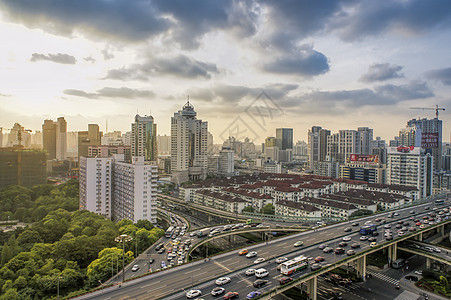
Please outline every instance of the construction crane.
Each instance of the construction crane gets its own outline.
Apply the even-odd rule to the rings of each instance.
[[[431,110],[435,110],[436,112],[436,116],[437,120],[439,116],[439,111],[445,111],[445,108],[438,107],[438,106],[437,104],[435,108],[428,107],[424,108],[426,107],[410,107],[410,109],[414,109]]]

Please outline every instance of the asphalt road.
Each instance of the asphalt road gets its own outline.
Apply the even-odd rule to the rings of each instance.
[[[252,282],[256,280],[255,276],[248,277],[243,274],[246,269],[252,267],[265,267],[269,272],[269,276],[263,279],[270,280],[269,286],[258,289],[263,292],[273,289],[278,283],[278,279],[282,277],[274,261],[262,263],[258,265],[252,264],[255,258],[249,259],[243,256],[239,256],[234,252],[230,252],[214,257],[210,260],[191,263],[157,273],[125,283],[120,287],[107,288],[102,295],[99,291],[81,298],[88,299],[186,299],[185,295],[186,291],[192,288],[199,289],[203,292],[203,299],[214,299],[209,293],[215,287],[214,280],[226,274],[231,277],[232,282],[225,285],[226,291],[236,291],[242,297],[253,290]],[[342,240],[342,236],[346,235],[344,228],[350,225],[346,223],[340,223],[313,231],[309,231],[272,241],[267,244],[261,244],[251,247],[253,251],[258,251],[258,257],[271,258],[282,256],[292,258],[301,254],[313,257],[320,255],[326,257],[325,265],[342,259],[347,255],[324,254],[317,246],[322,241],[332,239],[327,243],[331,246],[335,246]],[[399,210],[400,216],[391,219],[385,214],[359,219],[359,226],[352,227],[352,232],[348,233],[352,238],[352,242],[358,242],[362,245],[356,252],[363,251],[369,247],[369,241],[359,242],[360,235],[358,231],[363,222],[377,218],[383,218],[393,224],[400,219],[408,219],[413,215],[408,212],[413,208]],[[421,216],[429,212],[424,210],[424,206],[434,207],[433,204],[424,204],[414,209]],[[305,269],[290,277],[298,278],[310,272],[310,269]],[[383,240],[383,226],[379,226],[377,242]],[[304,247],[294,248],[293,244],[300,240],[304,241]],[[295,253],[287,254],[297,249]],[[347,245],[346,250],[351,249]]]

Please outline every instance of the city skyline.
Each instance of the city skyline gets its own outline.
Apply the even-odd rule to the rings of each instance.
[[[136,113],[154,116],[159,135],[170,134],[170,116],[186,102],[188,95],[200,118],[209,122],[209,129],[218,144],[226,139],[234,129],[248,129],[248,134],[236,137],[242,140],[246,135],[258,144],[268,136],[274,136],[277,127],[293,128],[293,142],[307,139],[308,128],[318,125],[334,132],[366,126],[387,141],[397,135],[410,119],[421,117],[431,119],[436,115],[434,111],[410,110],[411,106],[430,107],[437,105],[449,109],[439,113],[443,123],[443,142],[449,141],[451,126],[446,121],[450,107],[451,66],[447,64],[451,27],[451,9],[447,1],[412,1],[387,1],[383,3],[332,1],[326,3],[249,1],[176,3],[163,1],[100,1],[93,7],[85,1],[56,5],[51,1],[0,1],[0,31],[7,42],[1,50],[0,73],[4,85],[0,86],[0,103],[1,127],[11,128],[16,121],[26,128],[39,130],[44,120],[62,116],[67,120],[68,131],[85,131],[88,123],[96,123],[104,132],[106,120],[110,130],[128,131]]]

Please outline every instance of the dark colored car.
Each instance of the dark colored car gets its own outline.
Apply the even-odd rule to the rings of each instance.
[[[354,222],[353,224],[352,222],[352,226],[359,226],[359,223],[358,222]]]
[[[264,286],[268,283],[268,280],[263,280],[259,279],[253,282],[253,286],[257,288]]]
[[[375,237],[369,237],[368,240],[369,242],[373,242],[377,241],[377,238]]]
[[[335,250],[335,254],[342,254],[346,251],[344,249],[339,247],[340,248],[336,248]]]
[[[357,248],[360,248],[360,244],[358,243],[353,243],[352,245],[351,243],[351,248],[355,248],[353,249]]]
[[[409,276],[405,276],[405,280],[406,278],[407,280],[417,282],[419,280],[418,277],[411,275],[407,275]]]
[[[283,277],[279,279],[279,284],[280,284],[282,285],[292,281],[293,279],[290,277]]]
[[[379,234],[379,232],[377,231],[375,231],[371,234],[374,236],[378,236]]]
[[[149,264],[152,264],[155,260],[152,258],[149,259]]]
[[[325,257],[319,256],[315,258],[314,261],[318,263],[319,262],[321,262],[325,260]]]
[[[340,247],[344,247],[348,245],[348,243],[343,241],[344,242],[341,242],[337,245]]]

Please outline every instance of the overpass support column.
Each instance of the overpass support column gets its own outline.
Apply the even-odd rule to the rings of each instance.
[[[358,259],[357,260],[357,264],[356,269],[357,271],[357,275],[362,277],[362,278],[365,282],[366,270],[366,255],[364,255],[364,256]]]
[[[396,260],[397,258],[397,243],[394,243],[388,247],[388,257],[389,263]]]
[[[441,226],[437,228],[438,232],[439,234],[440,232],[441,237],[444,237],[445,235],[445,228],[443,224],[442,226]]]
[[[426,269],[429,269],[431,266],[431,259],[427,257],[426,260]]]
[[[317,277],[315,277],[311,279],[307,281],[306,280],[307,292],[309,296],[309,299],[316,300],[317,300]]]
[[[415,236],[415,240],[419,241],[423,241],[423,233],[422,232],[420,233],[419,234]]]

